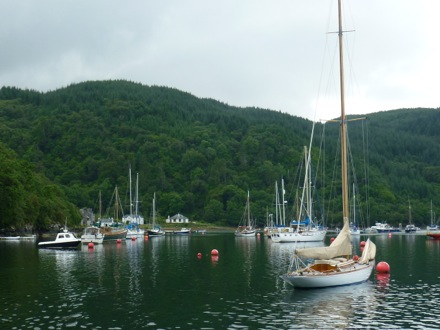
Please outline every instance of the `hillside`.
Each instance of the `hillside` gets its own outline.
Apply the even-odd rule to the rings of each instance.
[[[304,145],[308,145],[312,125],[310,121],[278,112],[254,108],[238,108],[210,99],[199,99],[187,93],[165,87],[147,86],[125,81],[103,81],[82,83],[46,93],[3,87],[0,91],[0,139],[8,147],[14,150],[20,159],[33,165],[35,172],[44,176],[62,190],[68,200],[78,207],[90,207],[96,210],[99,190],[106,207],[116,184],[123,195],[123,202],[127,205],[128,170],[130,163],[134,173],[139,172],[140,210],[148,218],[152,196],[156,191],[158,212],[162,218],[179,212],[196,221],[236,226],[242,214],[247,190],[251,191],[252,209],[260,224],[264,224],[267,210],[273,205],[275,181],[284,177],[287,189],[288,205],[292,208],[298,165],[302,162]],[[355,122],[350,127],[350,138],[355,162],[366,163],[355,151],[369,146],[368,177],[358,172],[358,179],[370,182],[368,194],[371,206],[366,212],[369,221],[407,222],[408,199],[411,200],[413,221],[420,224],[429,222],[429,201],[440,201],[440,163],[439,128],[440,113],[438,109],[405,109],[372,114],[365,123]],[[334,147],[337,137],[337,124],[326,124],[326,163],[332,162],[336,152]],[[332,209],[330,201],[327,205],[329,224],[337,221],[338,210]],[[329,168],[323,177],[330,182],[333,169]],[[314,155],[318,154],[320,142],[316,137]],[[324,125],[317,124],[317,132],[323,131]],[[333,202],[339,197],[327,192]],[[64,219],[53,217],[52,221],[58,222]]]

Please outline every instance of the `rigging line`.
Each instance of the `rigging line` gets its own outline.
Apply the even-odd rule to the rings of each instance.
[[[324,137],[323,133],[325,126],[324,124],[322,127],[321,137],[319,147],[319,154],[316,165],[316,173],[313,184],[314,188],[313,192],[317,196],[318,204],[318,208],[320,212],[321,220],[321,224],[325,226],[324,208],[325,202],[323,194],[318,193],[322,191],[325,186],[325,178],[324,173],[322,170],[324,167],[320,164],[325,162],[325,156],[323,148],[324,142]],[[320,183],[320,187],[323,189],[317,190],[318,183]],[[318,182],[318,176],[321,179]]]
[[[353,184],[349,186],[354,188],[353,189],[352,193],[354,196],[357,190],[359,193],[359,185],[356,171],[355,160],[353,154],[352,148],[351,141],[349,137],[348,130],[349,128],[347,124],[347,138],[348,154],[350,167],[351,169],[352,183]],[[357,203],[358,209],[358,213],[362,221],[364,219],[363,215],[363,211],[362,204],[360,204],[358,199]]]
[[[369,179],[369,137],[368,122],[366,119],[365,124],[365,126],[363,121],[362,124],[362,130],[364,162],[364,178],[366,187],[365,192],[365,200],[367,211],[366,209],[366,214],[367,226],[371,225],[370,224],[370,211],[369,194],[370,190]]]

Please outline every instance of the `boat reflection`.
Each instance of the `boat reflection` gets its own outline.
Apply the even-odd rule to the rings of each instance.
[[[165,245],[166,237],[165,235],[161,235],[153,238],[152,237],[145,241],[147,250],[146,253],[147,258],[146,259],[146,263],[145,268],[147,272],[147,275],[150,280],[150,287],[155,289],[158,285],[157,278],[158,280],[159,271],[160,267],[159,262],[161,253],[164,254],[161,250]]]
[[[254,258],[256,253],[257,239],[255,235],[251,237],[235,237],[235,244],[239,247],[238,251],[242,253],[243,277],[244,284],[249,288],[251,287],[251,279],[253,268]]]
[[[301,290],[292,290],[286,297],[282,306],[285,308],[286,316],[292,319],[292,327],[300,329],[304,328],[311,329],[315,329],[325,327],[331,329],[342,328],[340,329],[369,327],[370,323],[374,318],[374,312],[380,305],[375,296],[375,286],[371,282],[367,282],[354,286],[347,286],[332,288]]]

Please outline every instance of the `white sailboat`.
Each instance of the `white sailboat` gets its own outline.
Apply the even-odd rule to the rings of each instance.
[[[368,239],[360,258],[352,257],[352,241],[349,226],[348,170],[347,169],[347,130],[346,132],[347,119],[345,114],[344,93],[344,82],[342,37],[343,33],[342,27],[341,6],[341,0],[338,0],[338,10],[339,26],[338,31],[339,39],[339,43],[341,114],[340,123],[341,145],[341,167],[342,189],[343,227],[334,241],[328,247],[324,247],[297,249],[294,254],[289,270],[286,274],[281,276],[283,280],[295,287],[302,288],[319,288],[339,286],[361,283],[367,281],[370,276],[375,264],[376,245]],[[306,263],[303,258],[310,258],[314,260],[310,263]]]
[[[133,215],[132,189],[132,184],[131,165],[129,171],[129,184],[130,206],[130,214],[126,215],[122,219],[124,223],[128,223],[127,228],[128,232],[127,233],[126,239],[140,238],[144,238],[145,231],[138,226],[144,223],[144,219],[139,213],[139,198],[138,193],[139,179],[139,175],[137,172],[136,179],[135,205],[135,211]]]
[[[326,235],[327,230],[323,227],[313,223],[312,208],[311,185],[310,156],[310,152],[307,152],[307,147],[304,147],[305,157],[305,174],[303,194],[301,201],[301,206],[299,216],[297,221],[292,221],[289,227],[282,227],[273,232],[271,236],[272,241],[276,243],[303,242],[316,242],[323,241]],[[284,196],[283,198],[283,207],[284,205]],[[302,222],[298,219],[304,220]],[[305,213],[304,216],[301,214]],[[283,191],[284,193],[284,186]]]
[[[242,237],[252,237],[256,235],[256,231],[253,224],[251,220],[250,207],[250,203],[249,192],[248,190],[247,200],[245,210],[244,223],[241,223],[238,228],[235,232],[235,236]]]
[[[433,211],[433,208],[432,201],[431,199],[430,210],[430,225],[428,225],[426,229],[429,231],[438,231],[440,228],[436,223],[435,219],[435,215]]]
[[[411,207],[410,200],[408,200],[408,206],[409,222],[406,226],[405,228],[405,232],[408,233],[414,233],[416,232],[418,228],[412,223],[412,218]]]
[[[155,192],[154,195],[152,205],[152,228],[147,230],[148,236],[152,237],[155,236],[161,236],[165,235],[165,231],[161,229],[161,227],[157,225],[156,224],[156,211],[155,196]]]

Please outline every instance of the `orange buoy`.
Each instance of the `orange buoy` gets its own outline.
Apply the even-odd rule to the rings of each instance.
[[[361,241],[360,244],[361,247],[363,247],[367,244],[366,243],[365,241]]]
[[[219,254],[218,250],[216,249],[214,249],[211,251],[211,255],[216,256]]]
[[[117,244],[120,244],[121,243],[121,239],[117,239]]]
[[[94,247],[94,243],[93,242],[89,242],[88,244],[88,248],[91,249],[95,248]]]
[[[380,261],[376,266],[376,272],[382,274],[386,274],[390,272],[390,267],[388,263],[383,261]]]
[[[132,241],[135,241],[136,239],[135,235],[134,237],[133,235],[131,238]]]

